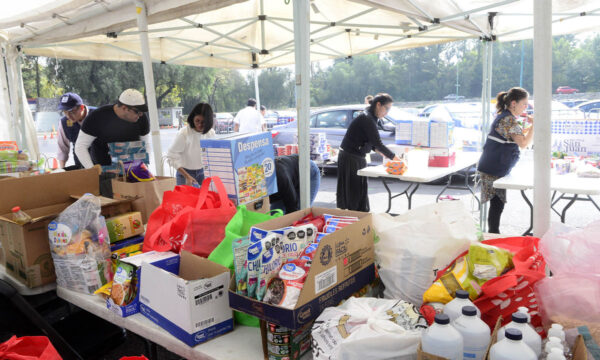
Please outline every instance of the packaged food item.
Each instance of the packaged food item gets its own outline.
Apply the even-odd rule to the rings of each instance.
[[[319,232],[318,232],[315,238],[315,243],[319,243],[324,236],[328,235],[327,233]]]
[[[29,223],[33,219],[29,215],[22,210],[19,206],[12,207],[13,219],[17,224],[22,225]]]
[[[427,289],[423,295],[423,302],[426,303],[437,302],[445,304],[453,300],[456,290],[465,290],[469,292],[469,297],[473,300],[477,299],[481,293],[481,288],[477,279],[470,274],[468,265],[467,256],[462,256],[449,268],[446,273],[437,280]]]
[[[106,219],[106,223],[111,243],[138,235],[144,232],[142,217],[140,212],[130,212]]]
[[[299,258],[299,259],[303,260],[307,260],[311,262],[314,258],[314,256],[318,247],[318,243],[313,243],[306,247],[303,252]]]
[[[258,280],[261,268],[261,262],[263,253],[273,247],[280,247],[280,235],[275,233],[267,233],[267,235],[262,239],[254,243],[251,242],[250,246],[248,247],[247,258],[247,284],[248,296],[251,297],[256,298],[257,289],[258,287]]]
[[[113,274],[116,270],[118,260],[142,253],[143,242],[144,240],[144,236],[136,236],[126,240],[119,241],[115,243],[111,244],[111,259],[113,267]]]
[[[470,246],[467,256],[467,261],[471,275],[478,279],[480,285],[486,281],[501,275],[506,271],[513,267],[512,262],[512,255],[509,251],[490,245],[479,243],[473,243]]]
[[[400,161],[390,161],[385,164],[385,168],[387,173],[389,174],[396,175],[402,175],[406,172],[408,168],[406,164],[403,160],[398,160]]]
[[[283,307],[289,309],[294,309],[298,300],[299,296],[304,284],[309,268],[306,264],[306,260],[294,260],[283,265],[277,277],[272,279],[269,283],[266,294],[263,300],[265,302]]]
[[[297,221],[292,224],[293,226],[297,226],[309,223],[312,223],[317,229],[317,231],[321,232],[324,226],[325,222],[324,216],[323,215],[317,216],[316,217],[311,213],[301,219]]]
[[[311,349],[311,331],[312,322],[304,326],[299,329],[293,330],[267,322],[266,325],[267,349],[267,359],[272,360],[295,360],[299,359],[307,352]]]
[[[281,259],[281,252],[277,247],[272,247],[269,249],[263,249],[261,260],[260,270],[258,278],[258,287],[256,293],[256,297],[258,300],[262,300],[265,294],[267,289],[267,285],[270,281],[273,278],[277,275],[282,264]]]
[[[328,214],[324,214],[323,217],[326,223],[331,220],[340,220],[350,222],[357,222],[359,219],[357,217],[349,216],[341,216]]]
[[[285,262],[296,259],[300,256],[304,248],[309,244],[313,242],[317,232],[315,226],[311,224],[306,224],[289,228],[284,230],[282,238],[282,260]]]
[[[135,284],[133,284],[134,274],[135,269],[133,265],[119,261],[117,267],[113,280],[110,297],[116,305],[123,306],[129,304],[135,297]]]
[[[236,293],[243,295],[248,295],[247,282],[247,264],[248,248],[250,245],[250,241],[248,236],[233,241],[232,245],[234,264],[234,268],[236,283]]]

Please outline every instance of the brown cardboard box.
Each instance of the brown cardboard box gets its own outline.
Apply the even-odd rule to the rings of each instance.
[[[252,298],[237,294],[235,290],[235,281],[230,282],[229,298],[231,308],[257,317],[291,329],[297,329],[314,320],[326,307],[338,305],[340,301],[347,298],[360,289],[374,280],[374,247],[372,227],[372,218],[370,213],[324,208],[308,208],[255,225],[260,229],[271,230],[288,226],[312,212],[316,216],[327,214],[359,217],[360,220],[322,238],[302,289],[295,309],[289,309],[265,303]]]
[[[176,185],[176,179],[172,177],[157,176],[155,181],[150,181],[131,183],[126,182],[121,179],[112,179],[113,198],[118,198],[133,199],[133,210],[141,212],[143,223],[146,224],[151,214],[161,203],[165,191],[173,190]]]
[[[497,340],[497,335],[498,331],[502,326],[502,317],[499,317],[491,334],[491,338],[490,343],[486,351],[486,355],[485,359],[488,360],[489,358],[489,351],[491,347]],[[417,360],[449,360],[446,358],[430,354],[422,350],[421,344],[418,345],[417,352]]]
[[[91,193],[97,195],[99,191],[99,181],[97,169],[88,169],[67,172],[12,179],[3,179],[0,188],[0,239],[4,253],[5,263],[7,272],[30,287],[34,287],[55,281],[54,267],[50,253],[47,227],[49,222],[68,206],[72,203],[71,195],[81,195],[85,193]],[[11,210],[15,206],[20,206],[23,211],[32,217],[33,221],[25,225],[20,225],[13,222]]]

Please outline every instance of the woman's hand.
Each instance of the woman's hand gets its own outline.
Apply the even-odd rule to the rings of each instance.
[[[400,161],[401,160],[396,154],[393,159],[393,161]]]
[[[197,186],[199,185],[196,179],[189,175],[187,175],[186,178],[186,185],[193,186]]]
[[[527,122],[531,124],[532,126],[534,122],[534,117],[530,115],[527,115]]]

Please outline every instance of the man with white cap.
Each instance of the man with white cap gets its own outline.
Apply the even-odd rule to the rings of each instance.
[[[92,168],[95,164],[111,166],[112,162],[107,143],[137,141],[150,132],[150,126],[148,118],[144,113],[148,110],[145,98],[140,92],[134,89],[127,89],[121,93],[116,103],[100,107],[90,114],[83,124],[75,146],[75,153],[84,168]],[[112,197],[112,188],[111,184],[112,174],[101,174],[100,179],[100,191],[103,196]]]
[[[83,121],[94,108],[88,108],[83,102],[82,98],[77,93],[67,92],[61,96],[58,107],[64,115],[60,120],[58,128],[58,134],[57,139],[58,149],[57,158],[59,163],[59,167],[68,170],[81,168],[82,166],[74,152],[77,139]],[[75,165],[65,168],[65,165],[69,158],[69,153],[72,142],[73,146],[74,161]]]

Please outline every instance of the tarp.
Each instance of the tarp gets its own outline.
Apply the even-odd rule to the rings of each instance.
[[[311,2],[311,61],[352,56],[417,47],[469,38],[488,37],[503,41],[531,38],[533,34],[533,0],[480,0],[466,1],[444,0],[315,0]],[[147,0],[151,57],[153,61],[174,64],[227,68],[271,67],[294,64],[293,48],[294,44],[292,5],[290,1],[278,0],[223,0]],[[63,1],[30,0],[40,7],[28,9],[22,5],[23,14],[9,14],[0,20],[0,27],[10,42],[21,45],[26,54],[53,57],[87,60],[140,61],[141,53],[135,17],[135,6],[131,0],[113,0],[93,1],[79,0]],[[598,29],[599,3],[592,0],[553,0],[553,35]]]

